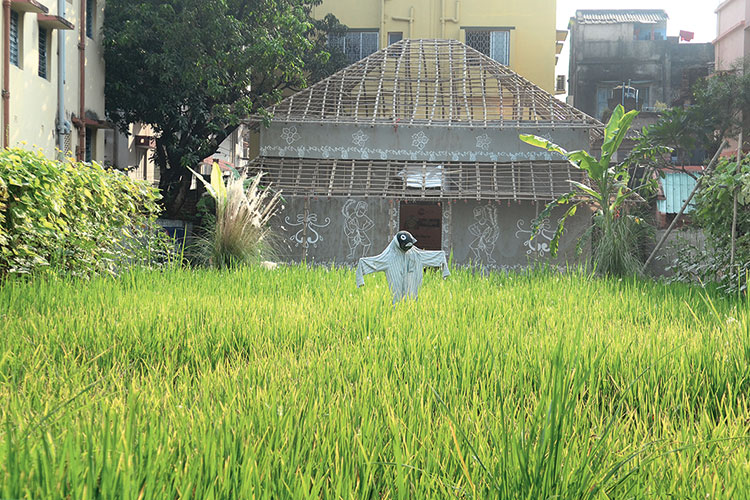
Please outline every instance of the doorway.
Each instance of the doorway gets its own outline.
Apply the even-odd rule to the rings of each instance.
[[[416,246],[422,249],[429,250],[441,250],[442,226],[442,207],[437,203],[411,203],[401,202],[400,209],[399,226],[401,230],[409,231],[417,240]]]

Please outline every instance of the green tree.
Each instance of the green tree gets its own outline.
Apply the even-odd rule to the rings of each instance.
[[[156,136],[155,161],[161,172],[160,186],[168,216],[179,215],[190,185],[191,175],[187,169],[215,152],[219,144],[247,117],[280,100],[283,90],[305,87],[308,77],[319,78],[331,73],[342,60],[341,54],[331,59],[325,45],[325,29],[344,29],[333,17],[316,22],[310,17],[311,8],[322,0],[107,0],[103,32],[104,55],[107,71],[105,90],[108,116],[124,131],[130,123],[139,122],[153,126]]]
[[[719,161],[716,167],[702,183],[693,200],[694,208],[692,215],[694,223],[706,232],[706,249],[700,249],[687,244],[680,245],[677,257],[670,267],[678,280],[688,281],[715,282],[728,291],[735,291],[746,286],[745,266],[750,262],[750,177],[747,157],[738,167],[735,154],[731,154],[729,159]],[[653,162],[637,160],[641,164],[649,164],[653,167],[668,168],[679,171],[682,166],[705,162],[717,150],[725,138],[735,138],[742,132],[745,145],[750,137],[750,71],[735,71],[717,74],[700,81],[694,86],[692,100],[688,106],[670,109],[664,113],[654,125],[645,129],[630,160],[636,160],[639,150],[665,146],[674,150],[675,161],[668,156],[652,157]],[[737,238],[735,242],[735,266],[731,266],[731,239],[735,192],[737,192]],[[702,152],[702,158],[695,152]]]
[[[704,161],[719,147],[724,138],[737,137],[741,130],[747,139],[750,135],[750,71],[745,73],[739,72],[721,73],[699,81],[694,87],[692,101],[689,106],[672,108],[662,114],[656,124],[644,129],[639,145],[634,150],[635,155],[643,146],[647,149],[659,146],[672,148],[675,152],[678,166],[693,163],[696,149],[704,151]],[[671,166],[670,161],[658,166]]]

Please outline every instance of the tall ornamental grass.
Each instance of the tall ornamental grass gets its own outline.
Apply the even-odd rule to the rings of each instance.
[[[750,305],[686,286],[613,279],[594,280],[578,274],[478,275],[459,269],[447,280],[428,272],[418,301],[404,301],[392,307],[385,277],[377,274],[364,288],[356,289],[352,270],[289,266],[270,271],[248,266],[234,270],[168,270],[161,273],[137,271],[119,279],[51,280],[6,284],[0,291],[0,402],[0,498],[91,499],[378,498],[505,498],[510,499],[743,498],[750,489],[749,405]]]
[[[196,177],[204,184],[209,194],[215,201],[215,217],[210,222],[204,234],[197,238],[193,252],[198,263],[219,269],[257,263],[264,257],[272,255],[270,240],[271,233],[268,223],[276,211],[280,197],[280,192],[274,192],[260,185],[262,175],[257,175],[251,180],[235,171],[224,182],[219,166],[215,163],[212,169],[211,182],[206,182],[202,176],[191,170]]]

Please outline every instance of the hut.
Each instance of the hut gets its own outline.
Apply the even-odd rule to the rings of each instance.
[[[526,145],[517,137],[524,132],[544,136],[570,149],[586,149],[601,123],[559,100],[506,67],[458,41],[405,39],[365,58],[268,109],[270,123],[260,131],[260,154],[250,166],[265,172],[275,188],[282,190],[285,205],[275,221],[282,242],[281,259],[355,264],[359,257],[380,252],[400,228],[412,232],[423,249],[444,249],[456,263],[472,263],[506,269],[527,266],[531,260],[548,259],[554,224],[548,223],[532,241],[531,224],[547,202],[570,190],[570,179],[581,181],[584,175],[557,154]],[[577,237],[590,225],[590,214],[581,213],[569,222],[558,260],[572,260]]]

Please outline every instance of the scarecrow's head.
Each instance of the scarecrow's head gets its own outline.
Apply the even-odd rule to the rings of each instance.
[[[399,231],[396,235],[396,239],[401,250],[405,252],[415,245],[417,240],[407,231]]]

